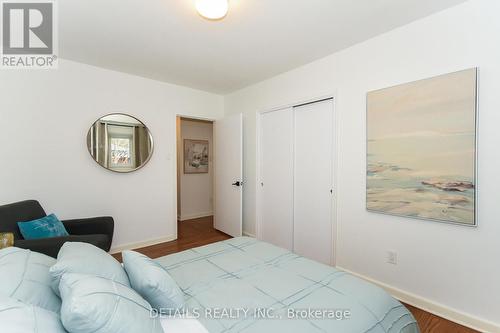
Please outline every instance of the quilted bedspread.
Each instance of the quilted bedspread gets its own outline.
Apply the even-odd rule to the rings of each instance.
[[[281,248],[247,237],[239,237],[159,258],[157,262],[167,269],[186,295],[186,310],[178,316],[187,316],[198,319],[209,332],[257,332],[261,333],[274,332],[306,332],[373,333],[390,332],[415,333],[419,332],[418,326],[413,316],[403,305],[380,288],[342,271],[299,256]]]

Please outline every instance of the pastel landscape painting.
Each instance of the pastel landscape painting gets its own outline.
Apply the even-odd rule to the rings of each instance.
[[[475,201],[476,181],[475,177],[476,143],[476,104],[477,69],[475,68],[367,93],[367,209],[371,211],[408,217],[471,225],[475,225]]]

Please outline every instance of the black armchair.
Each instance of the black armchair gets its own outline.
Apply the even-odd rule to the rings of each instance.
[[[17,222],[28,221],[44,217],[47,215],[37,200],[29,200],[1,206],[0,207],[0,232],[10,232],[14,234],[14,246],[27,249],[45,254],[55,258],[64,242],[84,242],[92,244],[106,251],[110,250],[114,229],[114,221],[112,217],[100,217],[81,219],[66,220],[62,222],[70,236],[28,240],[23,239],[18,227]]]

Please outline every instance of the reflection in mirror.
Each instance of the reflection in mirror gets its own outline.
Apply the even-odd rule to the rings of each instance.
[[[87,146],[91,155],[96,162],[108,170],[119,172],[130,172],[138,169],[145,165],[151,157],[153,149],[153,143],[152,136],[147,127],[139,120],[129,115],[116,113],[105,116],[97,120],[91,127],[87,135]]]

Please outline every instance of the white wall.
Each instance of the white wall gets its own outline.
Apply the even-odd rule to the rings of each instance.
[[[47,212],[54,212],[62,219],[103,215],[112,215],[115,219],[115,233],[113,247],[120,247],[127,244],[162,239],[170,239],[176,237],[175,142],[176,113],[198,117],[217,118],[223,115],[223,100],[220,96],[68,61],[61,60],[59,70],[5,71],[0,72],[0,168],[0,204],[32,198],[40,201]],[[151,130],[154,140],[154,152],[151,160],[144,168],[129,174],[118,174],[105,170],[93,161],[86,148],[86,137],[88,129],[97,118],[111,112],[128,113],[143,121]]]
[[[320,60],[226,96],[225,101],[226,114],[244,112],[245,132],[245,180],[247,184],[244,189],[244,231],[255,234],[256,133],[256,112],[334,92],[339,123],[338,216],[337,264],[342,267],[465,314],[500,324],[500,224],[498,215],[500,179],[500,155],[498,147],[500,140],[500,100],[498,92],[500,85],[500,19],[500,0],[471,0],[461,5],[436,14],[372,39]],[[369,91],[475,66],[480,67],[479,154],[478,229],[368,213],[365,208],[365,94]],[[386,250],[397,250],[399,262],[397,266],[385,264]]]
[[[179,159],[180,159],[180,201],[181,205],[180,210],[180,221],[206,216],[213,215],[213,123],[204,122],[181,119],[181,147]],[[209,141],[209,172],[201,174],[185,174],[183,170],[184,152],[184,139],[205,140]]]

